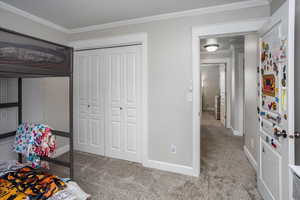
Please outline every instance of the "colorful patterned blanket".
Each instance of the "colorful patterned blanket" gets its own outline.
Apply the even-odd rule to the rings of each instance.
[[[35,170],[29,167],[24,167],[14,172],[10,172],[6,174],[0,178],[0,200],[24,200],[28,199],[33,200],[45,200],[52,196],[58,192],[66,188],[66,184],[56,176]]]
[[[33,168],[43,167],[48,169],[48,164],[45,162],[41,162],[40,159],[41,156],[45,157],[49,157],[54,151],[56,147],[55,140],[55,136],[53,135],[49,126],[42,124],[26,123],[22,123],[18,128],[16,134],[15,147],[15,151],[25,156],[27,161],[31,163]]]

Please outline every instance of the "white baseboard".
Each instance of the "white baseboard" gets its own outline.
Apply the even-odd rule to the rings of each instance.
[[[64,145],[64,146],[57,148],[53,156],[55,158],[60,156],[63,155],[63,154],[68,152],[69,150],[69,145]]]
[[[246,146],[244,146],[244,152],[249,161],[255,170],[256,172],[257,170],[257,162],[256,161]]]
[[[192,167],[183,165],[174,164],[160,161],[152,160],[148,160],[143,163],[144,168],[145,167],[147,167],[161,170],[166,171],[182,174],[190,176],[198,176],[194,169]]]

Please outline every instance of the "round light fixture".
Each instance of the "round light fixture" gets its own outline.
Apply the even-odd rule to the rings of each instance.
[[[209,52],[214,52],[218,50],[219,46],[218,44],[207,44],[203,46],[205,47],[204,48]]]

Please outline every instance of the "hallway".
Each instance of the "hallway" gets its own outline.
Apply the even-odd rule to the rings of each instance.
[[[250,199],[252,200],[261,199],[256,186],[256,175],[254,170],[248,161],[243,151],[243,137],[235,136],[232,134],[231,130],[223,127],[220,121],[214,118],[213,113],[204,112],[202,113],[201,140],[201,155],[202,173],[206,174],[209,184],[210,200],[217,199],[229,199],[233,200],[244,199]]]

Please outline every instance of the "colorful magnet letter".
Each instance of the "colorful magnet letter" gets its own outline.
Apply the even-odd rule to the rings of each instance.
[[[269,104],[268,105],[269,110],[275,110],[273,111],[277,110],[277,104],[274,102],[272,102]]]

